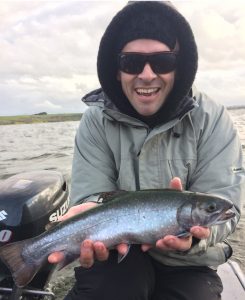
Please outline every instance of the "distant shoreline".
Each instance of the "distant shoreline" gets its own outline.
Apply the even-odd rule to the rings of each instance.
[[[40,123],[57,122],[76,121],[80,121],[81,117],[82,117],[82,113],[68,113],[66,114],[42,114],[30,115],[10,116],[0,116],[0,125],[12,125],[25,124]]]
[[[239,105],[241,106],[227,106],[226,108],[229,110],[234,110],[245,109],[245,106],[243,105]]]
[[[41,114],[30,115],[4,116],[0,116],[0,126],[3,125],[8,125],[25,124],[40,123],[57,122],[76,121],[80,121],[81,117],[82,117],[82,113],[77,113],[57,114],[47,114],[39,113]],[[245,109],[245,106],[230,106],[226,107],[229,110],[236,110]]]

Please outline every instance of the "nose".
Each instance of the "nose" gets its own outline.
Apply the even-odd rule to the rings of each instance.
[[[146,63],[141,73],[139,75],[138,73],[138,78],[142,79],[144,81],[151,81],[157,77],[157,74],[155,74],[151,67],[149,63]]]

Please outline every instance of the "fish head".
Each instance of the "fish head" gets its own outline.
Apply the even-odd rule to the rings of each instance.
[[[207,195],[205,194],[192,201],[192,210],[191,217],[194,227],[195,225],[208,227],[209,226],[221,224],[227,221],[235,216],[235,214],[232,210],[233,204],[232,202],[226,199],[217,196],[211,195]]]
[[[213,225],[222,224],[230,219],[235,216],[235,213],[231,210],[233,206],[232,202],[226,199],[213,195],[198,193],[192,193],[189,199],[183,203],[181,207],[178,210],[177,216],[178,222],[182,229],[189,230],[193,226],[201,226],[208,227]]]

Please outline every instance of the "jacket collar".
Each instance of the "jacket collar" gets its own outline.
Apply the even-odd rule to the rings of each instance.
[[[150,126],[141,120],[125,114],[119,111],[112,101],[108,98],[101,88],[94,90],[84,96],[82,100],[86,105],[91,106],[97,106],[102,108],[104,114],[108,119],[134,126],[141,127],[150,128]],[[157,131],[158,128],[163,128],[166,130],[174,126],[198,105],[194,98],[190,96],[186,96],[187,98],[184,105],[183,105],[173,118],[165,123],[164,122],[154,127]]]

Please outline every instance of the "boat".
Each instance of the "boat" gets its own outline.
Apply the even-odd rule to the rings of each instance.
[[[222,281],[223,285],[222,300],[245,300],[245,276],[240,267],[238,263],[232,260],[228,260],[226,263],[219,266],[217,271]]]

